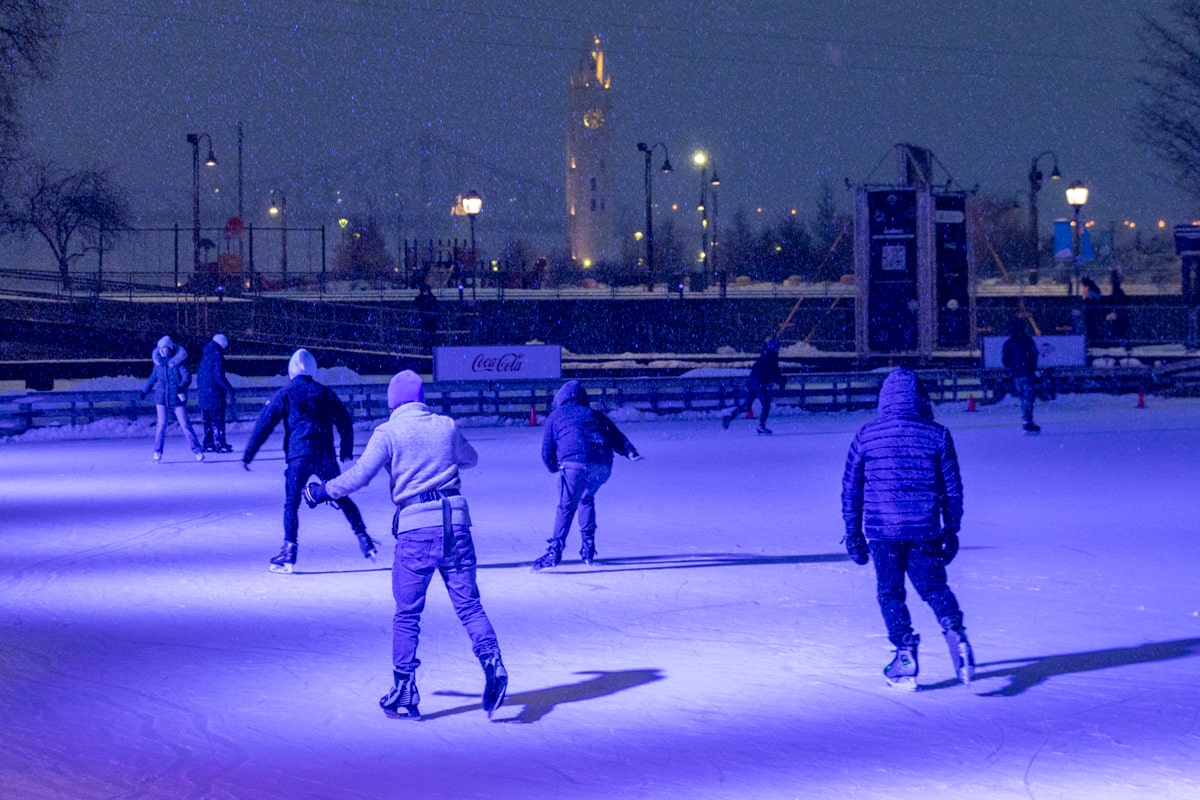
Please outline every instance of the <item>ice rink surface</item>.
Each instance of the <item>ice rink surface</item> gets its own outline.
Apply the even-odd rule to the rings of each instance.
[[[534,575],[527,564],[543,551],[553,518],[557,485],[538,460],[542,427],[471,427],[464,432],[480,453],[479,467],[463,474],[480,561],[479,584],[512,677],[507,703],[490,722],[478,706],[483,677],[440,583],[435,581],[422,625],[421,722],[388,720],[376,704],[391,682],[390,504],[383,475],[356,497],[382,548],[378,565],[363,560],[343,516],[329,508],[301,509],[299,571],[287,577],[266,570],[280,544],[284,465],[278,432],[246,473],[238,460],[246,429],[230,435],[239,452],[195,463],[176,429],[168,437],[164,464],[154,465],[145,428],[127,438],[28,438],[0,443],[0,798],[806,798],[1200,798],[1200,546],[1198,535],[1200,400],[1151,398],[1144,410],[1131,397],[1069,396],[1037,406],[1040,437],[1021,433],[1017,407],[939,406],[935,413],[956,435],[966,490],[963,549],[949,571],[980,666],[972,686],[957,683],[933,613],[910,591],[914,622],[923,639],[918,693],[889,689],[880,672],[891,656],[875,599],[873,569],[853,566],[841,549],[840,478],[849,441],[871,412],[775,416],[773,437],[756,436],[749,421],[617,419],[646,461],[619,461],[597,500],[599,561],[590,569],[578,563],[575,530],[560,568]]]

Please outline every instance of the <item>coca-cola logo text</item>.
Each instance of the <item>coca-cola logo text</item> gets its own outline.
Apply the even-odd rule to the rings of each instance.
[[[491,356],[480,354],[473,359],[470,370],[475,373],[483,372],[494,373],[511,373],[520,372],[524,364],[524,355],[517,353],[506,353],[499,356]]]

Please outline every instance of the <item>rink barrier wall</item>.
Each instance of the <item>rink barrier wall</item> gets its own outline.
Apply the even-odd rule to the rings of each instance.
[[[608,412],[619,408],[664,415],[683,413],[715,414],[735,406],[745,395],[745,378],[741,376],[714,377],[589,378],[579,381],[587,388],[592,406]],[[18,435],[31,430],[81,426],[107,419],[154,420],[154,407],[135,390],[117,391],[66,390],[0,395],[0,436]],[[528,423],[531,408],[543,420],[561,381],[507,381],[499,382],[443,382],[426,385],[426,402],[433,410],[457,418],[478,418],[499,424]],[[789,375],[786,388],[775,393],[775,407],[824,412],[874,408],[886,370],[863,373],[806,373]],[[1045,398],[1061,393],[1101,392],[1115,394],[1172,390],[1170,376],[1158,376],[1153,368],[1144,366],[1105,368],[1060,368],[1043,370],[1039,393]],[[967,402],[971,397],[979,404],[994,403],[1012,390],[1004,370],[975,369],[971,370],[917,370],[934,403]],[[385,419],[389,413],[384,382],[332,386],[356,421]],[[239,388],[236,403],[228,409],[229,421],[252,421],[278,386]],[[194,424],[198,424],[199,412],[193,405],[188,408]]]

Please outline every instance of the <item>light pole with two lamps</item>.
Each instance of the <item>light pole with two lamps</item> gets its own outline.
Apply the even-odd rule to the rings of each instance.
[[[700,167],[701,180],[700,187],[700,195],[697,208],[701,215],[701,247],[699,255],[700,268],[697,275],[693,276],[693,290],[700,290],[705,284],[705,279],[708,266],[709,238],[707,195],[709,182],[707,173],[708,155],[702,151],[696,151],[693,156],[693,163]],[[695,283],[699,283],[698,287]]]
[[[469,218],[470,222],[471,250],[470,264],[472,279],[472,299],[476,300],[476,284],[478,279],[476,267],[477,256],[476,251],[475,226],[475,218],[480,213],[482,206],[482,199],[477,191],[472,190],[463,196],[462,201],[463,210]]]
[[[655,270],[654,269],[654,241],[652,207],[652,177],[651,162],[653,150],[662,147],[664,157],[660,172],[671,173],[671,168],[667,147],[661,142],[650,145],[640,141],[637,145],[638,150],[644,154],[645,158],[644,184],[645,190],[646,245],[647,267],[647,291],[653,292]]]
[[[283,282],[285,286],[287,282],[288,264],[286,194],[280,190],[272,189],[270,193],[270,205],[268,211],[270,215],[279,217],[281,226],[281,270]]]
[[[204,162],[205,166],[212,167],[217,165],[213,149],[211,137],[206,133],[194,134],[190,133],[186,135],[188,143],[192,145],[193,157],[193,273],[194,277],[200,271],[200,227],[199,160],[200,142],[203,138],[208,140],[208,153]]]
[[[1073,270],[1069,294],[1073,294],[1078,290],[1082,241],[1081,216],[1082,207],[1087,203],[1089,190],[1082,182],[1077,180],[1072,183],[1066,190],[1066,198],[1069,205],[1074,209],[1073,230]]]
[[[1043,184],[1043,174],[1038,167],[1038,161],[1044,156],[1050,155],[1053,160],[1053,166],[1050,176],[1050,180],[1058,180],[1062,177],[1057,162],[1057,156],[1052,150],[1046,150],[1034,157],[1029,174],[1030,190],[1030,234],[1032,238],[1033,265],[1029,273],[1029,284],[1034,285],[1038,282],[1041,260],[1041,241],[1038,229],[1038,215],[1037,196]]]

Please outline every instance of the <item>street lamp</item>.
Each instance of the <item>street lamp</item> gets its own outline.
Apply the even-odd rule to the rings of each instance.
[[[702,151],[697,151],[693,156],[693,163],[700,167],[700,195],[697,209],[701,214],[701,247],[699,255],[700,265],[699,275],[703,276],[707,270],[709,243],[707,193],[709,184],[707,170],[708,159],[707,154]]]
[[[270,206],[267,212],[272,216],[278,216],[281,224],[281,270],[284,285],[286,286],[288,267],[287,234],[286,201],[286,194],[281,190],[272,189],[270,193]],[[280,198],[277,204],[276,197]]]
[[[475,219],[482,209],[482,199],[477,191],[472,190],[462,197],[463,210],[468,216],[470,221],[471,251],[472,295],[472,299],[476,300],[476,289],[477,277],[475,268],[476,260]]]
[[[717,276],[719,284],[721,297],[725,297],[726,281],[724,273],[718,270],[719,257],[718,250],[718,200],[717,187],[721,184],[717,173],[714,159],[712,163],[712,176],[710,182],[712,197],[712,216],[711,255],[712,272]]]
[[[1081,222],[1080,217],[1082,208],[1087,202],[1089,193],[1087,188],[1082,182],[1077,180],[1066,190],[1066,198],[1068,203],[1074,210],[1073,233],[1073,244],[1074,266],[1072,278],[1073,286],[1068,289],[1073,294],[1078,283],[1078,275],[1081,257]]]
[[[660,170],[664,173],[672,172],[667,147],[660,142],[653,145],[638,142],[637,149],[645,155],[644,183],[645,191],[646,240],[647,268],[647,291],[653,291],[654,273],[654,240],[652,214],[652,179],[651,162],[653,150],[662,147],[665,156]]]
[[[1062,177],[1057,162],[1057,155],[1052,151],[1047,149],[1033,158],[1029,175],[1030,187],[1030,231],[1032,238],[1033,264],[1029,274],[1029,282],[1031,286],[1038,282],[1041,259],[1041,241],[1038,230],[1038,218],[1037,195],[1043,184],[1043,174],[1038,168],[1038,160],[1047,154],[1053,158],[1053,166],[1050,176],[1050,180],[1058,180]]]
[[[208,139],[208,153],[204,162],[205,166],[212,167],[217,165],[213,149],[211,137],[206,133],[187,134],[187,142],[192,145],[193,157],[193,274],[198,273],[200,268],[200,210],[199,187],[199,151],[201,139]]]

